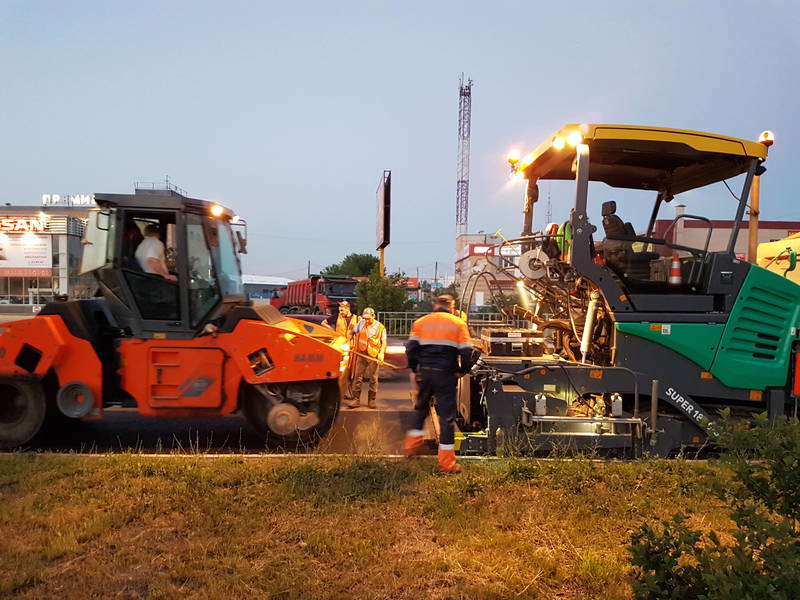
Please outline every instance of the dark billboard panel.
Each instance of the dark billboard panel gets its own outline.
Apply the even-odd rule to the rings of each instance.
[[[376,241],[376,249],[379,250],[389,245],[390,241],[390,218],[391,196],[391,170],[385,170],[382,175],[376,194],[377,204]]]

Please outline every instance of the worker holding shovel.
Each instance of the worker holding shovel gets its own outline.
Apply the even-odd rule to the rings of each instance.
[[[356,350],[359,355],[356,360],[355,377],[352,388],[352,401],[347,404],[348,408],[356,408],[360,406],[360,400],[362,385],[364,378],[369,379],[368,400],[368,407],[375,410],[378,387],[379,363],[384,361],[385,353],[387,346],[387,336],[385,327],[377,321],[374,309],[367,307],[362,311],[362,320],[358,322],[353,331],[353,336],[356,343]]]

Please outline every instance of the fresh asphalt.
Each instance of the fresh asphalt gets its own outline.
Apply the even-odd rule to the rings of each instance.
[[[68,421],[64,427],[29,446],[29,450],[44,451],[94,453],[124,452],[161,453],[254,453],[271,451],[241,416],[235,415],[219,418],[149,418],[140,416],[133,408],[110,408],[105,411],[102,419]],[[316,451],[327,453],[354,453],[397,454],[401,452],[404,433],[410,426],[413,413],[410,398],[410,386],[405,371],[391,371],[383,369],[376,409],[366,408],[366,389],[362,390],[362,407],[350,410],[343,404],[332,428],[319,444]],[[309,451],[302,448],[284,448],[279,451]]]

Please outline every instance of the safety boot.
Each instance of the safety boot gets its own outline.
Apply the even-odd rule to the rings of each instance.
[[[424,442],[424,432],[421,430],[412,430],[407,431],[404,441],[403,452],[406,457],[410,458],[417,454],[419,454],[422,449]]]
[[[369,395],[368,398],[368,408],[372,409],[376,409],[376,397],[373,395]]]
[[[454,474],[460,472],[460,467],[457,465],[456,460],[455,451],[451,445],[447,448],[443,449],[441,444],[438,453],[438,459],[439,471],[443,473]]]
[[[352,409],[360,407],[360,400],[358,399],[354,399],[347,403],[347,408],[351,408]]]

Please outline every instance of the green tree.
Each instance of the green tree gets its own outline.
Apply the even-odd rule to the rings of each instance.
[[[367,279],[359,282],[356,289],[359,310],[370,306],[377,312],[387,312],[407,310],[410,305],[406,298],[406,279],[403,274],[397,273],[384,278],[380,276],[377,264],[371,271]]]
[[[379,262],[379,259],[375,255],[364,253],[351,253],[344,258],[341,262],[330,265],[324,268],[320,273],[324,275],[343,275],[353,277],[367,277]]]

